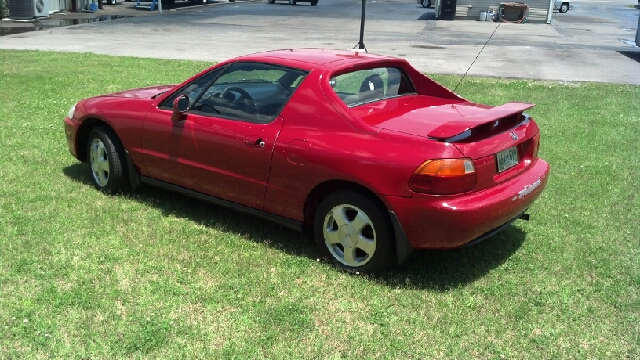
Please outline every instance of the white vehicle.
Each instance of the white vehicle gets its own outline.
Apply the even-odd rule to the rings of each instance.
[[[573,10],[573,1],[571,0],[554,0],[554,10],[558,10],[561,13],[565,13],[569,10]]]

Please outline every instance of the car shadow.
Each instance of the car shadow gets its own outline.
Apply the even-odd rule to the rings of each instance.
[[[640,63],[640,51],[619,51],[617,52],[631,59],[636,61],[636,62]]]
[[[398,267],[393,271],[382,275],[375,281],[380,281],[391,287],[409,287],[425,289],[436,291],[445,291],[471,283],[484,276],[492,270],[502,265],[521,247],[525,240],[526,234],[517,227],[510,225],[495,235],[475,245],[455,249],[443,250],[417,250],[412,253],[403,266]]]
[[[278,224],[223,207],[166,190],[146,185],[141,185],[133,191],[127,191],[119,195],[160,210],[164,216],[170,216],[189,220],[206,227],[240,235],[255,242],[267,244],[286,253],[316,259],[317,257],[315,249],[302,233],[285,227]],[[93,187],[93,183],[86,164],[78,163],[63,168],[63,173],[74,182]]]
[[[364,277],[365,279],[394,288],[417,288],[434,291],[444,291],[471,283],[503,264],[519,249],[525,240],[525,232],[512,225],[497,234],[476,245],[450,250],[415,250],[402,266],[394,267],[387,273],[379,276]],[[179,194],[150,186],[143,186],[122,195],[130,199],[161,210],[164,215],[190,220],[206,227],[241,235],[245,238],[255,242],[262,243],[290,255],[301,256],[314,260],[318,259],[318,254],[312,242],[303,234],[268,221],[252,217],[245,214]],[[94,187],[85,164],[77,163],[63,168],[63,173],[72,180],[87,186]]]

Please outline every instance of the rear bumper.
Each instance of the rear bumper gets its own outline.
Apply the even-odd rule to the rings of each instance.
[[[437,196],[421,194],[415,194],[410,198],[405,198],[388,196],[384,198],[390,209],[395,213],[411,247],[416,248],[453,248],[462,246],[492,232],[517,218],[539,197],[546,185],[549,172],[549,164],[539,158],[534,165],[523,173],[516,177],[496,186],[474,193],[455,196]]]

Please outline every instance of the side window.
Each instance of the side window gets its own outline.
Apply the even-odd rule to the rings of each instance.
[[[209,72],[201,76],[194,80],[190,83],[185,86],[179,91],[175,93],[166,99],[160,106],[162,108],[167,109],[172,109],[173,105],[173,101],[180,95],[187,95],[190,100],[190,106],[193,106],[196,101],[201,95],[206,88],[223,72],[224,68],[222,69],[217,69]]]
[[[416,92],[413,85],[406,74],[402,70],[395,68],[380,67],[363,70],[359,70],[343,74],[333,77],[330,81],[331,86],[339,97],[349,106],[356,106],[360,104]]]
[[[214,116],[232,120],[237,120],[258,123],[267,123],[272,121],[280,112],[290,97],[307,73],[300,70],[259,63],[247,63],[239,62],[231,65],[204,90],[192,106],[192,112],[204,115]]]

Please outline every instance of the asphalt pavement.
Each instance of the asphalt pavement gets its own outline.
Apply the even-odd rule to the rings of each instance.
[[[417,20],[435,10],[422,8],[411,0],[369,0],[366,9],[365,44],[369,52],[405,58],[423,72],[481,76],[571,81],[590,81],[640,85],[640,49],[633,44],[640,10],[634,9],[637,0],[576,0],[574,9],[565,14],[557,14],[551,24],[515,24],[460,20],[451,21]],[[161,14],[132,8],[133,2],[108,7],[95,14],[67,14],[65,19],[110,15],[127,16],[116,20],[93,22],[69,26],[53,27],[0,37],[0,49],[30,49],[75,52],[92,52],[101,54],[172,59],[189,59],[215,62],[253,52],[284,48],[316,47],[347,49],[357,45],[359,35],[361,0],[321,0],[316,7],[304,2],[292,7],[285,2],[270,3],[259,1],[211,4],[165,11]]]

